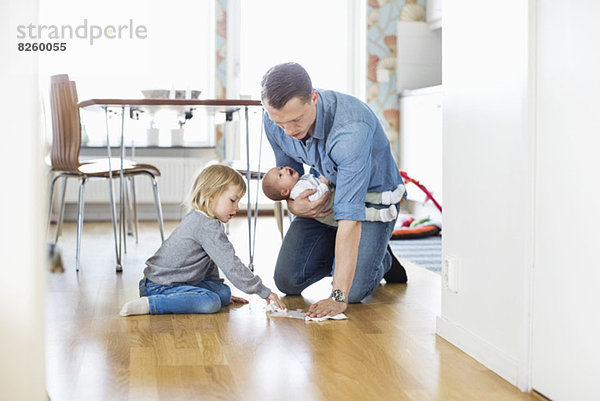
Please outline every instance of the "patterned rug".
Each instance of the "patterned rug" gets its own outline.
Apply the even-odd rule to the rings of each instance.
[[[441,236],[435,236],[426,238],[414,239],[390,240],[389,243],[392,250],[399,259],[406,259],[424,268],[441,275],[442,245]]]

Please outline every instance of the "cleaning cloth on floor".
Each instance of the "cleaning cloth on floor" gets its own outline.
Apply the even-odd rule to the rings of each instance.
[[[322,321],[330,319],[334,320],[338,320],[347,319],[346,315],[342,313],[334,316],[326,316],[317,318],[315,317],[310,317],[299,309],[292,311],[285,309],[278,308],[275,304],[271,303],[266,306],[266,311],[270,317],[284,317],[302,319],[306,321]]]
[[[340,320],[347,319],[347,316],[343,313],[341,313],[334,316],[314,317],[312,317],[306,316],[305,320],[308,321],[322,321],[330,319],[335,320]]]

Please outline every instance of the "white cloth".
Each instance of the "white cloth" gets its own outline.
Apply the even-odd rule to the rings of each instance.
[[[299,180],[292,189],[290,193],[290,198],[293,200],[303,192],[308,189],[315,189],[318,191],[308,197],[309,201],[314,201],[322,197],[325,193],[329,192],[329,187],[313,175],[311,173],[302,175]]]
[[[271,317],[285,317],[290,318],[303,319],[306,321],[323,321],[331,319],[334,320],[340,320],[347,319],[347,316],[345,314],[341,313],[334,316],[326,316],[317,318],[315,317],[310,317],[299,309],[292,311],[285,309],[278,308],[275,304],[271,303],[266,306],[266,310],[267,314]]]
[[[341,313],[334,316],[314,317],[312,317],[306,316],[305,320],[308,321],[322,321],[331,319],[334,320],[340,320],[347,319],[347,316],[343,313]]]

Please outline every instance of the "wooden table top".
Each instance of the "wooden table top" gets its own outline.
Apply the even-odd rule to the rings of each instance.
[[[82,101],[78,103],[79,108],[89,109],[109,107],[162,108],[192,108],[200,106],[204,108],[208,108],[214,111],[219,111],[228,112],[237,111],[240,107],[251,106],[263,106],[260,100],[239,99],[118,99],[90,99]]]

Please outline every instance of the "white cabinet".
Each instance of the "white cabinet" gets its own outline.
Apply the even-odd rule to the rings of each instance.
[[[423,22],[411,22],[399,21],[397,28],[397,90],[399,93],[407,89],[415,89],[442,84],[442,35],[441,30],[430,31],[427,23]]]
[[[442,0],[426,0],[426,20],[429,25],[430,29],[438,29],[442,27]]]
[[[442,86],[402,91],[400,98],[400,110],[399,163],[400,169],[405,171],[410,177],[419,181],[429,189],[437,201],[442,203]],[[425,201],[425,194],[411,184],[408,188],[408,199],[420,202]]]

